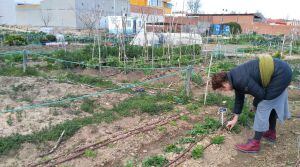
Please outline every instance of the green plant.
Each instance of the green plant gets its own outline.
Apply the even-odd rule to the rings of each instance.
[[[165,152],[170,153],[171,152],[175,153],[179,153],[184,149],[181,147],[179,147],[174,144],[169,144],[171,145],[167,145],[164,150]]]
[[[190,134],[194,136],[197,135],[207,134],[216,130],[221,126],[221,123],[218,121],[214,119],[208,117],[206,118],[205,119],[205,120],[203,124],[197,123],[194,125],[193,129],[188,132]]]
[[[188,132],[190,134],[194,136],[197,135],[206,134],[210,132],[201,124],[197,123],[196,123],[193,128],[193,129]]]
[[[160,126],[156,129],[158,129],[158,131],[162,132],[166,132],[167,130],[167,128],[162,126]]]
[[[83,155],[88,158],[95,158],[97,156],[96,152],[90,149],[86,149],[88,150],[85,150]]]
[[[192,155],[193,159],[198,159],[202,157],[203,155],[204,149],[202,145],[197,145],[192,151]]]
[[[49,34],[47,36],[46,34],[46,39],[50,42],[55,42],[56,40],[56,36]]]
[[[6,44],[12,46],[16,46],[27,45],[27,42],[25,38],[20,35],[11,35],[7,36],[4,42]]]
[[[193,111],[198,109],[200,105],[200,102],[196,102],[198,103],[190,103],[187,105],[187,109]]]
[[[212,144],[220,144],[224,143],[225,138],[223,137],[225,136],[216,136],[212,138],[211,141]]]
[[[97,77],[93,77],[84,75],[80,75],[71,73],[66,73],[68,74],[59,76],[59,80],[61,81],[65,81],[65,80],[74,82],[79,83],[86,84],[99,87],[108,88],[115,88],[116,86],[111,81],[107,81],[101,78]]]
[[[11,115],[9,115],[6,122],[7,122],[8,125],[11,126],[13,125],[13,119]]]
[[[233,132],[237,134],[239,134],[241,131],[241,127],[239,125],[235,125],[231,130]]]
[[[165,157],[157,155],[150,157],[146,159],[142,162],[142,167],[162,167],[168,163],[168,161]]]
[[[94,113],[90,116],[68,120],[62,123],[49,127],[45,128],[40,131],[30,134],[26,135],[14,134],[10,136],[4,137],[0,137],[0,156],[8,153],[12,150],[16,150],[20,148],[22,144],[26,142],[33,143],[39,143],[49,141],[56,141],[60,136],[63,130],[65,130],[64,139],[67,139],[74,135],[79,129],[85,126],[93,124],[98,124],[104,122],[110,123],[115,120],[122,118],[122,116],[127,116],[131,115],[130,110],[140,109],[139,108],[140,103],[159,102],[163,101],[171,99],[172,95],[168,94],[159,94],[155,96],[147,95],[140,95],[132,97],[120,103],[112,109],[108,110],[104,110],[103,112],[99,113]],[[73,97],[74,95],[69,94],[65,97]]]
[[[195,138],[191,138],[187,137],[189,138],[181,138],[179,141],[180,144],[193,143],[197,142],[196,141],[196,139]]]
[[[273,58],[275,58],[282,59],[281,54],[278,50],[276,53],[275,51],[275,55],[274,53]]]
[[[190,118],[186,115],[184,115],[180,117],[180,120],[184,121],[188,121],[189,119]]]
[[[219,62],[212,65],[210,71],[212,74],[217,73],[223,71],[228,71],[237,66],[233,63],[225,61],[221,61],[223,62]],[[209,69],[207,67],[206,69],[206,73],[208,73]]]
[[[1,67],[0,70],[0,75],[3,76],[18,76],[16,77],[25,76],[38,76],[41,74],[33,68],[29,67],[27,67],[27,69],[25,73],[24,73],[22,68],[14,67],[14,66],[12,67]]]
[[[191,80],[193,82],[197,84],[198,85],[202,85],[203,83],[203,79],[200,73],[192,73]]]
[[[171,121],[168,123],[172,126],[177,126],[177,122],[175,121]]]
[[[17,113],[16,111],[16,118],[18,122],[21,122],[22,120],[22,112],[18,111]]]
[[[240,24],[236,22],[230,22],[225,24],[230,26],[230,33],[234,35],[241,34],[242,33],[242,29]]]
[[[87,98],[85,99],[84,100],[80,107],[82,111],[89,113],[93,113],[94,111],[95,106],[94,101],[95,100],[91,100]]]
[[[127,167],[134,167],[134,163],[133,160],[128,160],[124,166]]]
[[[147,95],[143,93],[142,94],[126,100],[116,106],[114,110],[120,114],[124,116],[129,116],[133,114],[134,113],[130,113],[130,110],[134,110],[141,111],[141,112],[151,114],[151,115],[166,111],[170,111],[173,109],[173,105],[171,103],[165,102],[163,102],[169,99],[169,97],[170,96],[166,95],[159,94],[155,96]]]

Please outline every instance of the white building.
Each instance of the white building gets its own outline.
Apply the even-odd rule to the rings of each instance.
[[[108,16],[118,15],[120,16],[129,12],[130,6],[128,0],[62,0],[43,0],[38,4],[16,3],[12,0],[0,0],[0,24],[17,25],[45,26],[56,27],[84,28],[87,24],[91,24],[94,20],[99,22],[101,17]],[[98,22],[94,24],[99,25]]]
[[[142,29],[144,24],[141,18],[135,17],[130,17],[132,16],[127,17],[117,16],[108,16],[104,18],[102,18],[100,24],[100,28],[108,30],[109,33],[112,34],[119,34],[125,31],[123,28],[123,24],[126,27],[126,34],[134,34],[139,33]]]
[[[16,17],[15,2],[12,0],[0,0],[0,24],[5,24],[12,25],[16,24]]]

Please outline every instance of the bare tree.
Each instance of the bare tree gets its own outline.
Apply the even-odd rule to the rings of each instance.
[[[50,22],[51,22],[52,18],[52,16],[48,9],[43,10],[42,8],[40,11],[40,13],[41,19],[43,23],[44,26],[47,27],[48,27]]]
[[[102,15],[103,17],[104,10],[100,7],[104,5],[96,5],[96,3],[93,7],[89,8],[77,9],[79,10],[78,14],[78,18],[82,23],[85,29],[87,29],[89,32],[89,37],[92,33],[97,27],[100,22]]]
[[[187,3],[189,11],[196,14],[196,13],[200,13],[201,4],[201,0],[188,0]]]

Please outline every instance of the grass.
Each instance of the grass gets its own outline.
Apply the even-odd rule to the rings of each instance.
[[[53,107],[62,108],[70,108],[71,104],[69,103],[57,103],[53,104],[50,104],[49,107]]]
[[[83,102],[80,107],[81,110],[88,113],[94,113],[95,103],[94,105],[94,100],[92,100],[87,98],[83,100]]]
[[[234,98],[232,97],[225,96],[221,94],[217,93],[208,93],[206,101],[206,105],[212,106],[215,105],[219,105],[223,104],[224,100],[226,102],[225,105],[227,108],[232,109],[234,106]],[[203,97],[200,101],[201,105],[202,104],[204,103],[204,99]]]
[[[203,84],[203,79],[200,73],[192,73],[191,80],[193,82],[200,86],[201,85]]]
[[[168,163],[168,161],[165,157],[158,155],[154,155],[156,156],[152,156],[145,159],[142,163],[142,167],[162,167]]]
[[[154,96],[152,95],[142,94],[130,98],[120,103],[112,109],[99,113],[94,113],[90,116],[82,118],[76,118],[72,120],[68,120],[64,122],[51,127],[45,128],[40,131],[30,134],[26,135],[14,134],[10,136],[6,137],[0,137],[0,155],[8,154],[12,150],[16,150],[20,148],[22,144],[26,142],[33,143],[40,143],[48,141],[56,141],[60,136],[63,130],[66,130],[63,139],[65,140],[71,137],[81,128],[88,125],[94,124],[98,124],[104,122],[108,122],[108,123],[121,118],[125,116],[130,116],[137,112],[130,112],[133,110],[140,110],[142,105],[151,105],[152,102],[158,105],[157,103],[163,100],[170,98],[170,95],[160,94]],[[166,108],[155,107],[155,110],[150,111],[156,111],[149,114],[165,112]],[[171,107],[169,107],[167,111],[170,111]]]
[[[186,115],[184,115],[180,117],[180,120],[184,121],[188,121],[189,119],[190,118]]]
[[[203,155],[204,149],[202,145],[197,145],[192,151],[192,155],[193,159],[198,159],[202,157]]]
[[[185,138],[181,138],[179,141],[180,144],[195,143],[196,141],[196,139],[195,138],[191,138],[187,137]]]
[[[131,98],[126,100],[119,104],[114,107],[114,111],[118,113],[123,116],[131,116],[135,113],[129,111],[132,110],[139,111],[143,113],[147,113],[151,115],[157,114],[161,112],[164,112],[173,110],[173,104],[170,103],[170,95],[166,94],[158,94],[155,96],[147,95],[143,93]]]
[[[172,126],[177,126],[177,122],[175,121],[171,121],[168,123]]]
[[[27,67],[27,69],[25,73],[23,72],[23,68],[21,67],[17,67],[14,66],[10,67],[1,67],[0,70],[0,76],[13,76],[17,77],[28,76],[41,76],[41,75],[36,69],[31,67]]]
[[[187,104],[187,109],[191,111],[194,111],[198,109],[202,104],[198,103],[191,103]]]
[[[174,144],[170,144],[169,146],[168,144],[164,150],[165,152],[169,153],[173,152],[174,153],[179,153],[184,149],[181,147],[179,147]]]
[[[225,138],[223,137],[225,136],[216,136],[212,138],[211,141],[212,144],[220,144],[224,143]]]
[[[167,131],[167,128],[163,126],[159,126],[157,129],[159,130],[157,131],[163,132],[163,133]]]
[[[234,105],[234,98],[232,97],[225,96],[221,94],[215,93],[209,93],[207,97],[207,105],[225,105],[229,110],[233,109]],[[244,106],[242,112],[239,117],[238,123],[242,125],[243,126],[250,126],[251,122],[253,122],[255,114],[254,112],[250,112],[249,105],[245,99]],[[201,99],[202,101],[204,100],[202,99]],[[225,103],[225,104],[223,103],[224,101]]]
[[[104,80],[103,78],[97,77],[88,76],[84,75],[80,75],[72,73],[66,73],[68,74],[59,76],[59,80],[62,82],[66,80],[69,81],[71,81],[77,83],[85,84],[98,87],[107,88],[116,88],[117,86],[110,81]]]
[[[95,158],[97,156],[96,152],[90,149],[89,149],[85,150],[85,151],[83,155],[84,157],[91,158]]]

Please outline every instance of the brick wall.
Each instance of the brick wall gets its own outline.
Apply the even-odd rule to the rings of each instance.
[[[262,34],[279,35],[283,34],[287,35],[291,33],[292,29],[294,28],[298,35],[300,35],[300,26],[282,25],[270,25],[266,23],[258,22],[254,22],[254,15],[223,15],[225,16],[219,15],[206,15],[208,16],[178,17],[166,17],[165,22],[168,23],[188,25],[196,25],[200,22],[208,22],[212,24],[219,24],[231,22],[236,22],[240,24],[242,28],[243,33],[257,32],[258,34]]]
[[[133,13],[147,14],[152,15],[158,15],[162,16],[164,14],[163,9],[153,7],[145,6],[130,5],[130,11]]]

